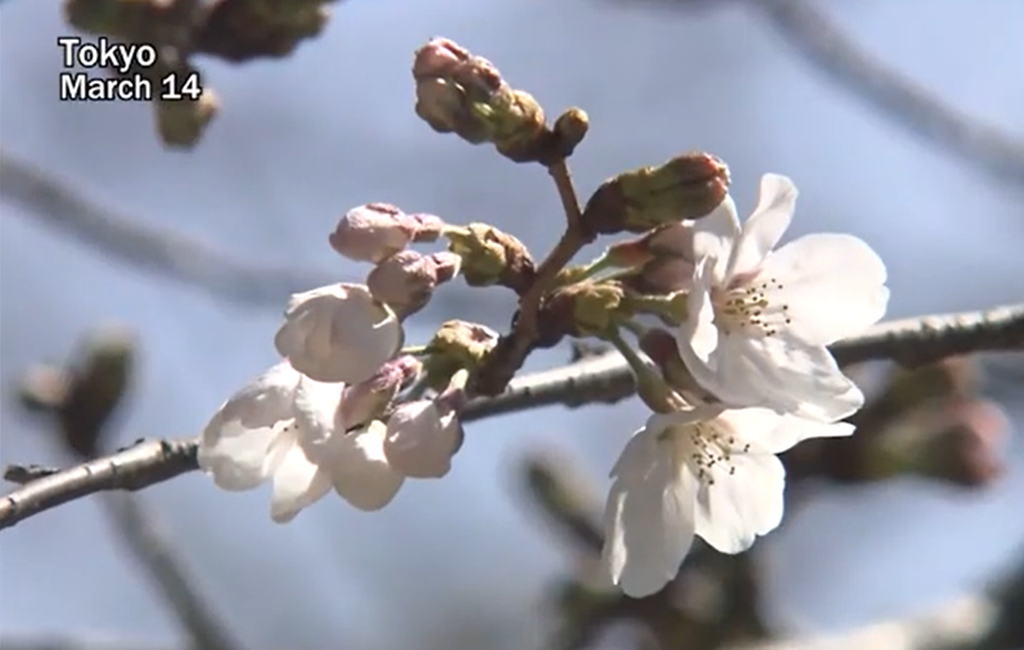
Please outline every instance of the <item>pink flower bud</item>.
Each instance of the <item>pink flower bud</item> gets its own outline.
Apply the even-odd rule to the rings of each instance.
[[[423,214],[407,215],[393,205],[382,203],[370,203],[349,210],[340,220],[335,230],[329,237],[330,244],[341,255],[357,261],[378,262],[395,253],[403,250],[412,242],[432,241],[436,240],[445,224],[438,216]]]
[[[346,429],[367,425],[371,420],[380,418],[388,409],[404,385],[413,378],[418,375],[422,367],[421,362],[413,356],[405,355],[392,360],[384,364],[372,378],[345,388],[340,409],[340,417]]]
[[[423,308],[427,303],[437,285],[450,280],[458,273],[461,262],[460,256],[447,252],[442,252],[431,255],[424,255],[408,249],[393,254],[378,263],[368,276],[367,285],[376,298],[386,303],[403,318],[407,317]]]
[[[449,39],[443,38],[433,38],[416,51],[413,66],[413,74],[415,78],[426,77],[438,77],[451,76],[472,59],[470,52]]]
[[[453,378],[447,389],[433,400],[421,400],[404,404],[393,413],[387,424],[387,432],[384,444],[384,455],[392,468],[408,478],[438,478],[447,474],[451,466],[451,459],[462,444],[463,430],[458,417],[466,402],[464,387],[468,376],[467,371],[459,371]]]
[[[443,133],[454,132],[467,141],[476,144],[492,141],[501,153],[517,161],[536,160],[543,141],[550,141],[554,134],[546,127],[543,109],[529,93],[513,89],[504,81],[497,68],[485,58],[473,55],[467,50],[447,39],[434,38],[416,51],[412,70],[416,83],[416,113],[437,131]],[[563,126],[567,151],[576,145],[585,132],[585,114],[578,110],[567,117]]]
[[[374,297],[366,286],[353,284],[336,284],[293,295],[285,314],[285,320],[274,339],[276,349],[283,356],[288,358],[295,369],[312,379],[323,382],[361,382],[373,376],[383,364],[392,358],[400,349],[404,337],[400,321],[389,307]]]

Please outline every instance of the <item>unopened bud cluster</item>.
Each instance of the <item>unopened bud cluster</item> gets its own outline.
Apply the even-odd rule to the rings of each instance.
[[[416,82],[416,113],[435,130],[442,133],[454,133],[471,144],[492,143],[501,154],[517,162],[537,161],[546,163],[568,156],[583,139],[588,129],[587,115],[578,108],[569,109],[557,119],[553,128],[547,127],[543,109],[531,94],[511,87],[492,63],[483,57],[476,56],[449,39],[435,38],[415,52],[413,75]]]
[[[330,0],[304,0],[293,2],[269,2],[265,0],[219,0],[211,2],[170,2],[166,0],[64,0],[64,14],[69,24],[80,31],[130,44],[147,44],[159,49],[160,56],[154,66],[134,71],[156,85],[170,74],[184,80],[197,71],[190,60],[193,54],[205,54],[236,63],[266,57],[281,57],[291,54],[300,42],[319,34],[328,20]],[[191,148],[199,141],[205,129],[215,116],[219,107],[217,97],[205,82],[200,95],[179,101],[153,100],[158,133],[165,144],[171,147]],[[183,6],[192,15],[182,15]]]

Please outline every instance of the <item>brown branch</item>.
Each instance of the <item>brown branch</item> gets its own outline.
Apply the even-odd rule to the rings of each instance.
[[[119,453],[58,472],[14,466],[6,471],[5,478],[12,480],[38,478],[0,499],[0,529],[7,528],[32,515],[93,493],[106,490],[137,490],[196,469],[196,438],[169,441],[163,440],[143,442]],[[1024,350],[1024,304],[1001,307],[988,311],[921,317],[879,324],[862,335],[836,344],[832,349],[840,365],[874,359],[889,359],[906,362],[923,363],[946,355],[999,350]],[[564,404],[571,407],[596,402],[614,403],[631,395],[634,390],[633,378],[625,363],[616,352],[586,359],[566,367],[526,376],[512,382],[505,393],[493,398],[481,398],[470,402],[463,418],[467,422],[492,416],[556,404]]]
[[[134,495],[106,492],[102,501],[119,536],[143,568],[192,641],[195,650],[237,650],[241,647],[214,613],[216,608],[194,588],[188,576],[188,571],[165,535],[156,517]]]
[[[1024,141],[969,117],[864,51],[811,2],[804,0],[755,0],[747,4],[761,11],[782,37],[808,61],[849,91],[901,125],[996,177],[1020,184],[1024,183]]]
[[[203,242],[174,231],[146,224],[143,220],[104,208],[52,176],[33,166],[15,158],[5,151],[0,151],[0,198],[21,206],[26,212],[59,231],[81,240],[113,259],[184,283],[202,288],[218,297],[239,303],[280,308],[292,293],[335,281],[328,274],[307,270],[248,263],[226,251],[214,249]]]
[[[144,441],[112,455],[96,459],[65,470],[49,470],[42,468],[23,468],[15,467],[5,471],[4,479],[14,481],[23,478],[36,478],[0,501],[0,528],[4,528],[32,515],[101,490],[138,490],[196,469],[196,439]]]

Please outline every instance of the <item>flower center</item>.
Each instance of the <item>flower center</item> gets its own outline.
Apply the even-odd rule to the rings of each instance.
[[[722,334],[727,335],[735,333],[750,336],[773,336],[792,323],[788,304],[778,302],[778,292],[784,288],[774,277],[760,280],[755,276],[737,276],[724,288],[712,288],[711,297],[715,317],[714,322]]]
[[[699,481],[707,486],[715,485],[715,474],[723,472],[730,476],[735,475],[736,467],[732,462],[733,454],[750,452],[750,443],[739,443],[734,433],[714,421],[705,421],[691,424],[686,427],[685,433],[689,438],[691,445],[688,459]]]

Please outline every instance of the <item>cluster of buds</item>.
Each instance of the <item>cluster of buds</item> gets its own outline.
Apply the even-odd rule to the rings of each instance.
[[[232,62],[238,63],[263,58],[280,58],[291,54],[301,42],[320,35],[330,16],[330,9],[327,5],[336,0],[304,0],[285,2],[277,2],[265,0],[215,0],[211,5],[196,34],[196,50]]]
[[[339,254],[356,261],[367,261],[376,265],[367,277],[366,287],[375,299],[385,304],[402,320],[417,312],[427,305],[436,287],[458,276],[463,263],[461,257],[452,253],[440,252],[427,255],[407,248],[410,244],[435,242],[449,228],[440,217],[427,214],[407,214],[391,204],[371,203],[354,208],[343,215],[334,231],[329,235],[329,243]]]
[[[439,133],[454,133],[471,144],[492,143],[501,154],[516,162],[536,161],[547,164],[568,157],[585,136],[589,125],[586,114],[578,108],[569,109],[560,116],[552,127],[547,127],[543,109],[531,94],[511,87],[502,77],[497,68],[485,58],[472,55],[469,51],[448,39],[435,38],[415,52],[413,75],[416,82],[416,113]]]
[[[207,54],[235,63],[266,57],[282,57],[292,53],[299,43],[320,33],[328,20],[330,0],[301,0],[294,2],[270,2],[266,0],[214,0],[210,2],[192,2],[187,0],[65,0],[64,13],[69,24],[83,32],[131,44],[149,44],[157,48],[159,55],[155,65],[129,70],[110,70],[113,75],[139,75],[149,80],[154,88],[160,88],[162,81],[171,75],[180,80],[199,79],[199,71],[189,62],[193,54]],[[182,100],[171,101],[154,97],[153,102],[158,130],[162,140],[167,146],[189,148],[196,144],[218,111],[218,100],[207,84],[195,83],[182,93]]]

